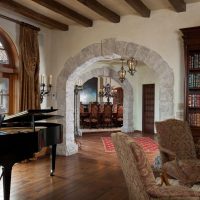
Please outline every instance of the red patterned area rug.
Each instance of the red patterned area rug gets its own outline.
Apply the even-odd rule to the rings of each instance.
[[[152,139],[148,137],[134,137],[133,140],[141,146],[146,154],[148,159],[151,164],[153,164],[156,156],[160,154],[159,153],[158,144]],[[105,152],[111,152],[109,153],[115,152],[115,149],[113,144],[112,141],[111,137],[103,137],[101,138],[104,146]]]

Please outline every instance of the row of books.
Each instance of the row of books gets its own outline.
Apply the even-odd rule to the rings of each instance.
[[[189,75],[188,84],[189,89],[190,88],[194,88],[199,87],[200,89],[200,73],[197,73],[193,74],[195,73],[190,73]]]
[[[196,107],[200,108],[200,94],[191,94],[189,95],[188,96],[188,106],[191,107]]]
[[[200,113],[195,112],[193,113],[189,113],[189,118],[188,121],[189,119],[189,124],[192,126],[199,126],[200,128]]]
[[[189,67],[188,65],[189,69],[200,69],[200,53],[196,53],[194,54],[189,56],[189,61],[188,63]]]

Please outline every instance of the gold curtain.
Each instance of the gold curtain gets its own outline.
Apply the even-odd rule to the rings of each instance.
[[[39,53],[38,34],[38,30],[34,29],[30,26],[24,23],[20,23],[20,39],[19,43],[20,49],[20,111],[22,111],[28,109],[39,109],[40,107],[40,98],[39,77]]]

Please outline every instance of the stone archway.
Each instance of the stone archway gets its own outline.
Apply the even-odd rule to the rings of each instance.
[[[174,76],[173,71],[163,59],[159,54],[152,50],[140,45],[131,42],[117,41],[114,39],[106,39],[103,43],[103,48],[101,44],[93,44],[83,49],[80,53],[75,56],[68,59],[57,79],[57,106],[59,110],[58,113],[64,116],[63,121],[63,130],[64,138],[63,144],[58,146],[58,153],[62,155],[68,155],[78,152],[78,147],[74,141],[74,101],[73,103],[74,93],[73,89],[76,80],[80,78],[82,74],[86,71],[89,66],[96,62],[101,60],[119,58],[123,55],[125,57],[133,57],[143,62],[150,68],[154,70],[158,78],[159,82],[159,119],[161,120],[172,117],[174,116],[173,99]],[[127,81],[123,83],[123,88],[129,88],[129,84]],[[128,113],[133,111],[129,109],[125,115],[130,116],[132,115]],[[98,73],[95,70],[90,73],[93,76]],[[129,125],[124,131],[130,131]],[[125,105],[123,106],[127,107],[131,105]],[[126,102],[130,104],[130,100]],[[113,72],[109,72],[110,74],[115,73]],[[131,127],[133,124],[130,123]],[[112,75],[115,77],[115,74]]]

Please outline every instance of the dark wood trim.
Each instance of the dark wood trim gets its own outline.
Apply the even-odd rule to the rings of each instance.
[[[14,114],[16,110],[16,99],[13,97],[16,97],[16,91],[15,87],[16,89],[15,85],[17,78],[17,74],[1,73],[0,71],[0,78],[7,78],[9,81],[9,98],[8,113],[6,114]]]
[[[20,21],[12,18],[10,17],[8,17],[4,15],[0,14],[0,18],[2,18],[13,22],[19,24],[23,24],[28,26],[35,30],[40,31],[40,28],[34,26]]]
[[[169,0],[170,3],[176,11],[177,12],[185,12],[186,10],[186,2],[185,4],[184,0]]]
[[[31,0],[45,7],[66,17],[86,27],[92,27],[93,23],[93,21],[82,15],[67,7],[58,2],[54,1],[44,0]]]
[[[142,16],[145,17],[150,17],[150,12],[151,12],[149,8],[147,8],[145,4],[140,0],[125,0],[128,4]]]
[[[155,84],[143,84],[142,87],[142,132],[145,133],[154,133],[154,129],[155,111]],[[149,126],[146,125],[153,121],[150,131]],[[149,93],[149,89],[151,92],[150,96]],[[153,96],[153,100],[151,99]]]
[[[199,140],[200,136],[200,128],[199,121],[198,117],[193,114],[200,114],[199,104],[197,99],[198,99],[196,95],[200,93],[200,87],[195,86],[196,82],[195,78],[191,79],[188,77],[192,74],[200,74],[200,69],[199,65],[197,61],[197,58],[199,58],[200,52],[200,26],[196,27],[192,27],[180,29],[182,33],[183,40],[184,44],[184,63],[185,67],[184,88],[184,120],[188,121],[195,141]],[[189,95],[191,95],[190,97],[189,99]]]
[[[14,54],[10,43],[9,43],[7,38],[2,30],[0,28],[0,40],[3,45],[6,52],[8,56],[9,64],[1,64],[0,62],[0,66],[7,68],[11,68],[15,69],[16,68],[15,65],[14,58]]]
[[[45,25],[50,28],[53,28],[65,31],[69,30],[68,29],[68,25],[61,23],[43,15],[36,12],[18,3],[13,1],[14,0],[0,0],[0,5],[13,11],[20,14],[33,20],[35,20],[39,23],[41,23]]]
[[[120,16],[115,13],[98,2],[99,1],[94,0],[78,0],[78,1],[92,10],[105,18],[110,21],[114,23],[119,23],[120,21]]]
[[[14,96],[16,96],[16,92],[15,89],[14,84],[16,80],[16,75],[10,74],[8,75],[9,81],[9,114],[14,114],[15,103],[15,99]]]

